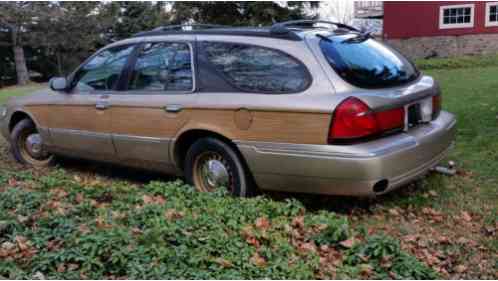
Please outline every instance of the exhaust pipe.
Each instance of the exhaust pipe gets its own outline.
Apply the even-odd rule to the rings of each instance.
[[[450,176],[454,176],[456,173],[455,162],[453,161],[449,161],[447,167],[440,165],[438,165],[431,169],[432,171],[445,175]]]

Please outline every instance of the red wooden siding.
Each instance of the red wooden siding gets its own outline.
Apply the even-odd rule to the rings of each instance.
[[[384,17],[383,30],[384,38],[391,39],[416,37],[433,36],[458,35],[487,33],[498,33],[498,27],[485,27],[486,7],[486,2],[482,1],[430,1],[408,2],[394,1],[392,2],[384,2]],[[439,29],[439,20],[440,6],[468,4],[470,3],[474,4],[474,27],[468,28]]]

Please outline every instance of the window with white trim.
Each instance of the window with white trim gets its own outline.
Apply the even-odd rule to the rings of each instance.
[[[458,5],[440,6],[440,29],[459,28],[468,28],[474,26],[474,4],[466,4],[462,5]]]
[[[487,3],[486,4],[486,26],[498,26],[498,2],[489,2]]]

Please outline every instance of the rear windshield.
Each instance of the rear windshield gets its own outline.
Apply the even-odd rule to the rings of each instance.
[[[321,36],[320,46],[322,51],[329,63],[340,76],[348,82],[358,87],[365,88],[379,88],[399,86],[410,82],[418,78],[419,73],[412,63],[401,54],[385,45],[370,38],[359,34],[347,34],[345,35],[335,35],[328,37]]]

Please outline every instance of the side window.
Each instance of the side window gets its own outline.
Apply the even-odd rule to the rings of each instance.
[[[119,79],[121,73],[134,47],[134,46],[126,45],[128,46],[121,46],[107,49],[99,53],[77,71],[74,77],[73,82],[75,86],[75,90],[79,92],[89,92],[94,91],[109,90],[113,89]]]
[[[129,85],[129,90],[166,91],[189,91],[193,90],[192,68],[191,59],[191,54],[189,45],[185,43],[178,43],[163,42],[159,43],[151,43],[145,44],[139,55],[135,64]]]
[[[310,76],[304,65],[289,55],[279,51],[257,46],[233,43],[213,42],[202,42],[201,50],[204,50],[208,60],[215,68],[225,76],[228,81],[241,90],[249,92],[258,92],[279,94],[284,93],[299,92],[305,90],[311,81]]]

